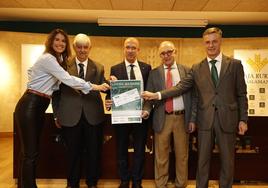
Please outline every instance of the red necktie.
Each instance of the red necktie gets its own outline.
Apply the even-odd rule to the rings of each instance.
[[[166,89],[167,89],[173,86],[172,81],[172,77],[171,68],[170,65],[167,69],[166,76]],[[168,98],[167,100],[166,98],[165,108],[166,112],[170,113],[171,112],[173,111],[173,98]]]

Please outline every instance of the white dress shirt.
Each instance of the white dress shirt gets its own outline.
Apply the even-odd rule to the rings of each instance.
[[[77,67],[78,73],[78,75],[80,71],[80,67],[79,64],[81,63],[85,66],[83,67],[84,69],[84,77],[85,79],[86,75],[87,70],[86,72],[88,63],[88,57],[85,61],[81,62],[77,59],[77,56],[75,59]]]
[[[220,77],[220,73],[222,60],[222,53],[220,53],[214,60],[218,61],[215,63],[215,64],[217,71],[218,75],[218,79]],[[209,63],[212,59],[208,57],[207,58],[207,59],[210,70],[211,72],[211,67],[212,67],[211,63]]]
[[[60,65],[57,61],[57,59],[52,55],[48,53],[45,53],[40,56],[36,62],[32,67],[28,69],[28,79],[27,88],[30,89],[49,95],[52,95],[53,91],[58,90],[60,82],[61,82],[75,89],[80,90],[84,93],[87,94],[92,88],[90,82],[86,82],[83,80],[79,78],[74,76],[70,76]]]
[[[176,62],[175,61],[171,67],[172,81],[172,86],[174,86],[178,83],[179,83],[181,79],[180,76]],[[181,96],[177,96],[179,97],[173,97],[173,110],[175,111],[184,110],[184,106],[183,97]],[[165,79],[166,81],[167,70],[168,72],[168,67],[166,65],[162,65],[164,66],[165,75]]]
[[[137,60],[136,59],[134,63],[129,63],[125,58],[125,64],[127,71],[128,78],[130,81],[130,74],[131,66],[130,66],[131,64],[134,65],[133,68],[136,80],[141,80],[142,91],[144,90],[143,85],[144,85],[143,83],[143,79],[141,71]]]

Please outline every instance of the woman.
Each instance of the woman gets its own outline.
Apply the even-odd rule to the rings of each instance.
[[[54,29],[49,35],[45,44],[45,51],[28,71],[28,78],[27,89],[26,91],[17,104],[15,111],[15,120],[17,124],[20,137],[22,155],[21,162],[21,168],[19,174],[19,185],[23,188],[35,188],[37,187],[35,179],[35,175],[36,161],[38,154],[39,140],[42,128],[45,111],[49,105],[51,96],[54,90],[57,90],[60,82],[61,82],[75,89],[80,90],[85,94],[92,90],[99,90],[103,91],[107,90],[109,86],[106,84],[98,85],[92,84],[76,77],[70,76],[64,69],[66,66],[66,62],[70,55],[70,46],[67,34],[62,29]]]

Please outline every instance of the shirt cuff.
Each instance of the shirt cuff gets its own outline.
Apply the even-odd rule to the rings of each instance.
[[[158,100],[161,100],[162,98],[161,93],[159,92],[157,92],[158,96]]]

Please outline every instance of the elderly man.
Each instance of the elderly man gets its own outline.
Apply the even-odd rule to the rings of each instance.
[[[143,116],[148,117],[149,113],[153,112],[153,125],[155,145],[155,183],[157,188],[166,188],[169,177],[169,155],[171,144],[170,146],[171,137],[173,136],[174,143],[176,176],[175,177],[175,186],[178,188],[186,187],[188,178],[188,147],[189,137],[188,132],[194,132],[194,127],[189,124],[191,113],[191,92],[188,92],[179,97],[169,98],[164,101],[146,101],[143,110]],[[158,51],[163,64],[159,66],[151,71],[147,83],[147,90],[153,92],[174,86],[175,85],[186,76],[190,69],[176,62],[175,58],[176,58],[177,51],[173,43],[169,41],[165,41],[160,44]]]
[[[62,132],[67,148],[67,152],[66,154],[68,166],[67,179],[67,188],[79,188],[80,172],[80,159],[85,150],[86,166],[85,164],[86,172],[86,183],[89,188],[94,188],[97,186],[97,182],[99,178],[100,160],[102,147],[103,131],[104,112],[102,99],[99,91],[92,91],[88,94],[85,95],[63,84],[62,84],[58,93],[54,94],[53,101],[54,115],[56,119],[56,125],[62,128]],[[89,37],[84,34],[77,34],[74,39],[73,46],[76,56],[68,64],[67,70],[70,74],[81,78],[96,84],[104,84],[106,81],[104,77],[104,66],[95,62],[88,57],[91,47],[91,42]]]

